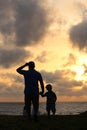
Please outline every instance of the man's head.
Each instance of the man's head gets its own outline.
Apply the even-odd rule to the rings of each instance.
[[[35,67],[35,63],[32,61],[31,61],[27,64],[29,65],[29,69],[34,69]]]

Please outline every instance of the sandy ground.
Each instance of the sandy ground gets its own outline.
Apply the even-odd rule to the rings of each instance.
[[[51,117],[49,120],[48,117],[43,115],[44,116],[40,116],[39,115],[38,120],[36,123],[33,118],[33,116],[31,120],[30,121],[27,117],[19,116],[14,116],[4,115],[0,115],[0,130],[87,130],[87,112],[83,112],[85,113],[82,113],[78,115],[61,115],[51,116]]]

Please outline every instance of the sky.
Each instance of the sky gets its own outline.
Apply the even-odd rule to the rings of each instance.
[[[86,0],[66,0],[68,1],[62,0],[6,0],[0,0],[0,102],[19,102],[24,100],[24,80],[23,76],[17,73],[16,70],[18,67],[30,61],[34,61],[36,65],[35,69],[41,73],[44,81],[45,86],[49,83],[53,85],[53,90],[58,97],[57,101],[61,102],[76,101],[87,101],[87,43],[87,4]],[[40,101],[44,101],[44,98],[40,97]]]

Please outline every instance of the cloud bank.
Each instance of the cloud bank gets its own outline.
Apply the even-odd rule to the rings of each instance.
[[[7,1],[0,0],[0,40],[1,38],[0,45],[0,66],[7,68],[14,64],[14,65],[18,65],[15,63],[19,63],[20,61],[24,61],[25,58],[31,55],[29,51],[29,55],[25,49],[26,46],[35,45],[37,45],[39,42],[44,36],[45,35],[50,21],[47,15],[48,14],[47,11],[43,5],[44,2],[39,0],[5,0]],[[20,48],[22,49],[19,49]]]
[[[51,83],[53,86],[53,91],[54,89],[56,93],[60,96],[74,96],[79,95],[77,96],[82,96],[87,93],[84,91],[85,88],[83,84],[83,81],[79,81],[75,80],[76,72],[72,71],[68,69],[65,70],[57,70],[53,73],[54,72],[49,72],[43,71],[41,72],[44,80],[46,83],[47,85],[47,83]],[[78,88],[77,90],[73,89],[75,88],[75,87],[77,88],[82,87],[84,88],[79,90]]]
[[[19,64],[19,63],[24,61],[25,58],[28,58],[26,57],[30,55],[29,52],[28,52],[23,49],[16,48],[14,49],[10,49],[8,50],[4,49],[0,49],[0,66],[4,67],[5,68],[13,67],[13,65],[15,65]]]
[[[39,40],[43,37],[47,29],[48,24],[47,13],[43,6],[42,7],[41,1],[37,0],[19,0],[11,1],[13,0],[8,0],[4,2],[3,0],[0,0],[0,31],[4,36],[4,38],[14,34],[15,38],[14,36],[13,43],[10,44],[15,44],[17,46],[26,46],[32,44],[37,44]]]
[[[70,39],[72,42],[73,46],[75,46],[76,48],[76,46],[81,50],[86,49],[87,51],[87,21],[82,21],[82,22],[74,26],[73,25],[71,29],[70,30],[70,34],[69,32]]]
[[[69,35],[71,42],[72,40],[72,44],[74,47],[78,47],[80,50],[84,50],[87,51],[87,8],[85,4],[78,2],[76,3],[75,4],[75,5],[79,14],[81,18],[81,22],[78,23],[78,24],[71,26],[70,30],[69,31]]]
[[[79,95],[77,96],[83,96],[87,94],[87,86],[86,88],[87,84],[87,82],[83,83],[83,81],[79,81],[75,80],[76,73],[75,72],[68,69],[64,70],[57,70],[54,72],[41,71],[41,73],[43,77],[45,84],[51,83],[53,85],[53,89],[59,97],[60,96],[64,96],[71,97]],[[5,80],[9,79],[8,81],[10,80],[10,85],[9,82],[6,83],[0,82],[0,97],[7,97],[5,96],[10,97],[10,96],[15,98],[15,95],[18,95],[19,98],[22,98],[23,97],[24,87],[24,80],[22,76],[8,73],[4,75],[1,75],[3,80],[5,79]],[[82,87],[82,89],[79,89],[77,88]],[[75,89],[76,88],[78,89]]]

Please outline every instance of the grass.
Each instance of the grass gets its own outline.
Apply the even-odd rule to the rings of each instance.
[[[50,120],[49,118],[48,120],[47,116],[39,116],[39,118],[38,122],[34,122],[33,118],[30,122],[27,118],[28,117],[18,116],[12,116],[4,115],[0,115],[0,130],[87,130],[87,115],[81,114],[83,115],[61,115],[51,116]]]

